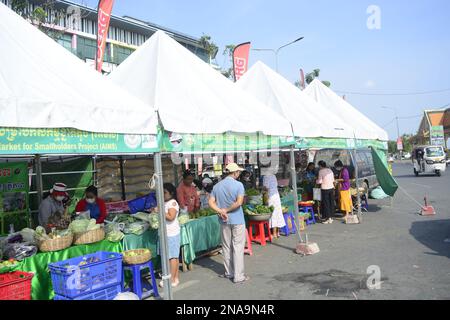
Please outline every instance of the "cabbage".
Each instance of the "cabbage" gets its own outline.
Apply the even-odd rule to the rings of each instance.
[[[111,232],[107,233],[106,238],[108,241],[113,242],[119,242],[124,238],[124,234],[121,231],[117,230],[112,230]]]
[[[75,220],[70,224],[69,229],[74,233],[81,233],[86,232],[88,227],[90,224],[90,220],[82,219],[80,220]]]
[[[42,240],[46,240],[50,239],[45,230],[42,226],[38,226],[36,229],[35,234],[35,238],[40,241]]]
[[[97,225],[96,219],[92,219],[88,221],[90,222],[89,223],[87,227],[86,231],[90,231],[100,229],[101,226],[98,223]]]
[[[180,215],[178,218],[179,223],[182,225],[186,223],[190,220],[189,215],[183,214],[184,215]]]
[[[159,227],[159,214],[157,213],[154,213],[150,214],[149,223],[150,221],[150,227],[153,229],[158,229]]]

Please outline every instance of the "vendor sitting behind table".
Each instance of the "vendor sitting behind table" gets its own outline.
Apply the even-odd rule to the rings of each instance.
[[[70,197],[66,191],[67,187],[64,183],[55,183],[50,191],[50,195],[45,198],[41,203],[39,207],[39,212],[38,217],[39,221],[39,225],[45,228],[48,224],[50,217],[57,213],[63,214],[65,210],[64,206],[63,201]]]
[[[183,175],[183,180],[180,184],[177,189],[177,198],[179,205],[180,209],[186,208],[189,213],[195,212],[200,209],[200,199],[196,188],[193,184],[194,179],[194,175],[190,170],[186,170]]]
[[[103,223],[107,215],[106,204],[104,200],[98,197],[98,189],[94,186],[89,186],[85,191],[85,198],[79,201],[76,206],[75,210],[78,212],[90,211],[90,215],[91,219],[96,219],[98,225],[99,224]]]

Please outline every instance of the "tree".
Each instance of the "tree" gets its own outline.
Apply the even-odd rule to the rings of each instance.
[[[218,47],[211,39],[211,36],[203,34],[203,35],[199,40],[200,45],[205,49],[208,55],[209,59],[209,60],[210,65],[213,58],[214,60],[216,56],[219,48]]]
[[[60,24],[61,19],[70,19],[71,17],[75,18],[75,12],[70,13],[63,9],[57,9],[55,0],[45,0],[31,11],[30,0],[11,0],[11,9],[30,22],[47,35],[53,39],[58,40],[64,34],[66,30],[61,28],[55,28],[55,26]],[[79,15],[78,20],[85,16]],[[50,17],[47,12],[53,12]]]
[[[232,44],[228,45],[227,44],[223,52],[224,59],[229,62],[227,63],[226,63],[222,69],[221,73],[226,77],[231,80],[234,81],[233,59],[233,52],[236,46]]]
[[[305,80],[308,85],[313,82],[314,79],[319,78],[320,74],[320,69],[315,69],[311,72],[306,74],[305,76]],[[322,81],[322,82],[325,86],[329,87],[331,86],[331,82],[327,81]]]

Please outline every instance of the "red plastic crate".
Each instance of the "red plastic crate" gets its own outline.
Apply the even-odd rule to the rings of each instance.
[[[27,273],[19,271],[8,273],[0,275],[0,300],[31,300],[31,282],[34,275],[30,273]]]

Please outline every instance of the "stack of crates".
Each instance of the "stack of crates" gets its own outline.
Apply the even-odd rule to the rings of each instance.
[[[122,277],[123,273],[122,264],[122,255],[118,253],[108,252],[98,252],[91,254],[81,256],[51,264],[49,266],[53,288],[55,295],[54,300],[113,300],[122,290]]]

